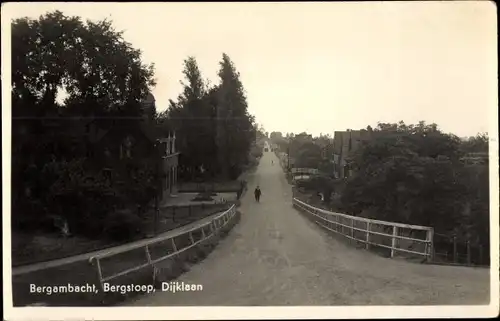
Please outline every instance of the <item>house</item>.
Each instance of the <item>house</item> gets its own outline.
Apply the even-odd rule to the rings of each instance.
[[[334,131],[333,152],[333,156],[334,174],[336,178],[348,178],[351,172],[349,168],[349,158],[361,145],[363,141],[365,141],[371,137],[370,131],[366,130],[352,130],[348,129],[347,131]]]
[[[87,165],[95,171],[102,172],[111,179],[123,184],[130,184],[139,173],[139,169],[146,169],[152,177],[158,177],[158,187],[159,199],[162,203],[177,193],[177,173],[179,153],[176,149],[176,133],[169,131],[165,124],[160,125],[154,117],[156,105],[154,96],[150,92],[145,100],[141,102],[141,115],[139,120],[135,117],[91,117],[87,119],[77,119],[73,121],[71,133],[74,139],[75,153],[87,157]]]

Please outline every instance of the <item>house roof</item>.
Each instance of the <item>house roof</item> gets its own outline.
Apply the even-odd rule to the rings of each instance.
[[[333,146],[333,150],[335,154],[339,154],[341,153],[341,149],[343,142],[343,135],[347,132],[339,131],[335,131],[334,134]]]

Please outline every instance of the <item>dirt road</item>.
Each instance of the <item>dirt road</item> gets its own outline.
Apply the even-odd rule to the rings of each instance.
[[[291,188],[287,182],[274,153],[266,152],[262,158],[258,169],[249,180],[249,191],[242,200],[242,217],[240,222],[206,259],[193,267],[176,281],[188,284],[201,284],[204,290],[196,292],[157,292],[125,304],[131,306],[245,306],[302,305],[434,305],[489,304],[489,269],[423,265],[383,258],[369,252],[355,249],[337,241],[326,232],[291,207]],[[257,204],[254,200],[252,191],[258,183],[263,191],[261,203]]]

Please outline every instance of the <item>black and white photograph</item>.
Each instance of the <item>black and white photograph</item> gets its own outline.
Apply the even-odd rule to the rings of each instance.
[[[351,1],[298,2],[12,2],[2,5],[2,133],[4,310],[6,320],[48,320],[74,318],[105,320],[408,318],[439,317],[494,317],[499,315],[499,231],[497,5],[488,1]]]

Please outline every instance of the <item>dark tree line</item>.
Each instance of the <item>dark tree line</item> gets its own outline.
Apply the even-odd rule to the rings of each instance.
[[[160,119],[166,118],[170,120],[182,139],[179,143],[179,147],[182,151],[181,160],[183,168],[181,175],[187,180],[206,178],[236,179],[249,161],[249,151],[256,140],[257,128],[254,117],[249,114],[244,89],[237,71],[228,55],[223,54],[219,72],[220,82],[216,85],[211,85],[203,79],[195,58],[189,56],[184,63],[184,71],[185,79],[183,91],[176,101],[171,100],[169,109],[164,113],[160,115]]]
[[[141,146],[142,151],[124,160],[116,160],[110,163],[97,162],[93,151],[118,154],[123,138],[130,133],[144,134],[142,103],[155,84],[154,66],[142,63],[141,52],[123,39],[123,33],[114,29],[111,21],[83,21],[78,17],[70,17],[56,11],[41,16],[37,19],[23,18],[12,21],[12,228],[27,231],[43,228],[60,230],[64,224],[73,233],[99,238],[105,235],[127,238],[137,234],[142,214],[134,210],[123,214],[120,208],[146,207],[155,195],[155,164],[149,147]],[[226,54],[222,56],[219,86],[210,86],[202,78],[195,59],[190,57],[185,62],[186,81],[183,92],[167,111],[159,114],[153,110],[150,142],[176,130],[184,168],[184,176],[196,177],[202,165],[211,176],[225,174],[235,178],[249,160],[250,148],[255,141],[256,129],[253,116],[248,113],[244,90],[234,65]],[[99,119],[99,129],[89,131],[88,119]],[[57,100],[62,89],[66,95],[62,102]],[[108,166],[116,175],[109,179]],[[113,132],[103,138],[101,130]]]
[[[325,201],[336,210],[355,215],[361,215],[376,219],[434,227],[436,234],[454,236],[461,242],[469,241],[472,246],[482,246],[486,254],[489,247],[489,191],[488,134],[482,134],[463,140],[454,135],[442,132],[437,125],[421,122],[410,126],[401,122],[396,124],[380,123],[375,129],[369,128],[370,139],[363,141],[359,148],[350,156],[349,167],[353,174],[347,179],[333,180],[328,174],[332,170],[324,170],[322,175],[300,185],[310,190],[325,193]],[[271,133],[272,138],[282,151],[289,151],[295,158],[296,167],[307,167],[320,168],[325,158],[321,156],[321,145],[318,138],[304,139],[304,134],[285,138],[279,133]],[[339,196],[331,199],[326,195],[330,191]]]

